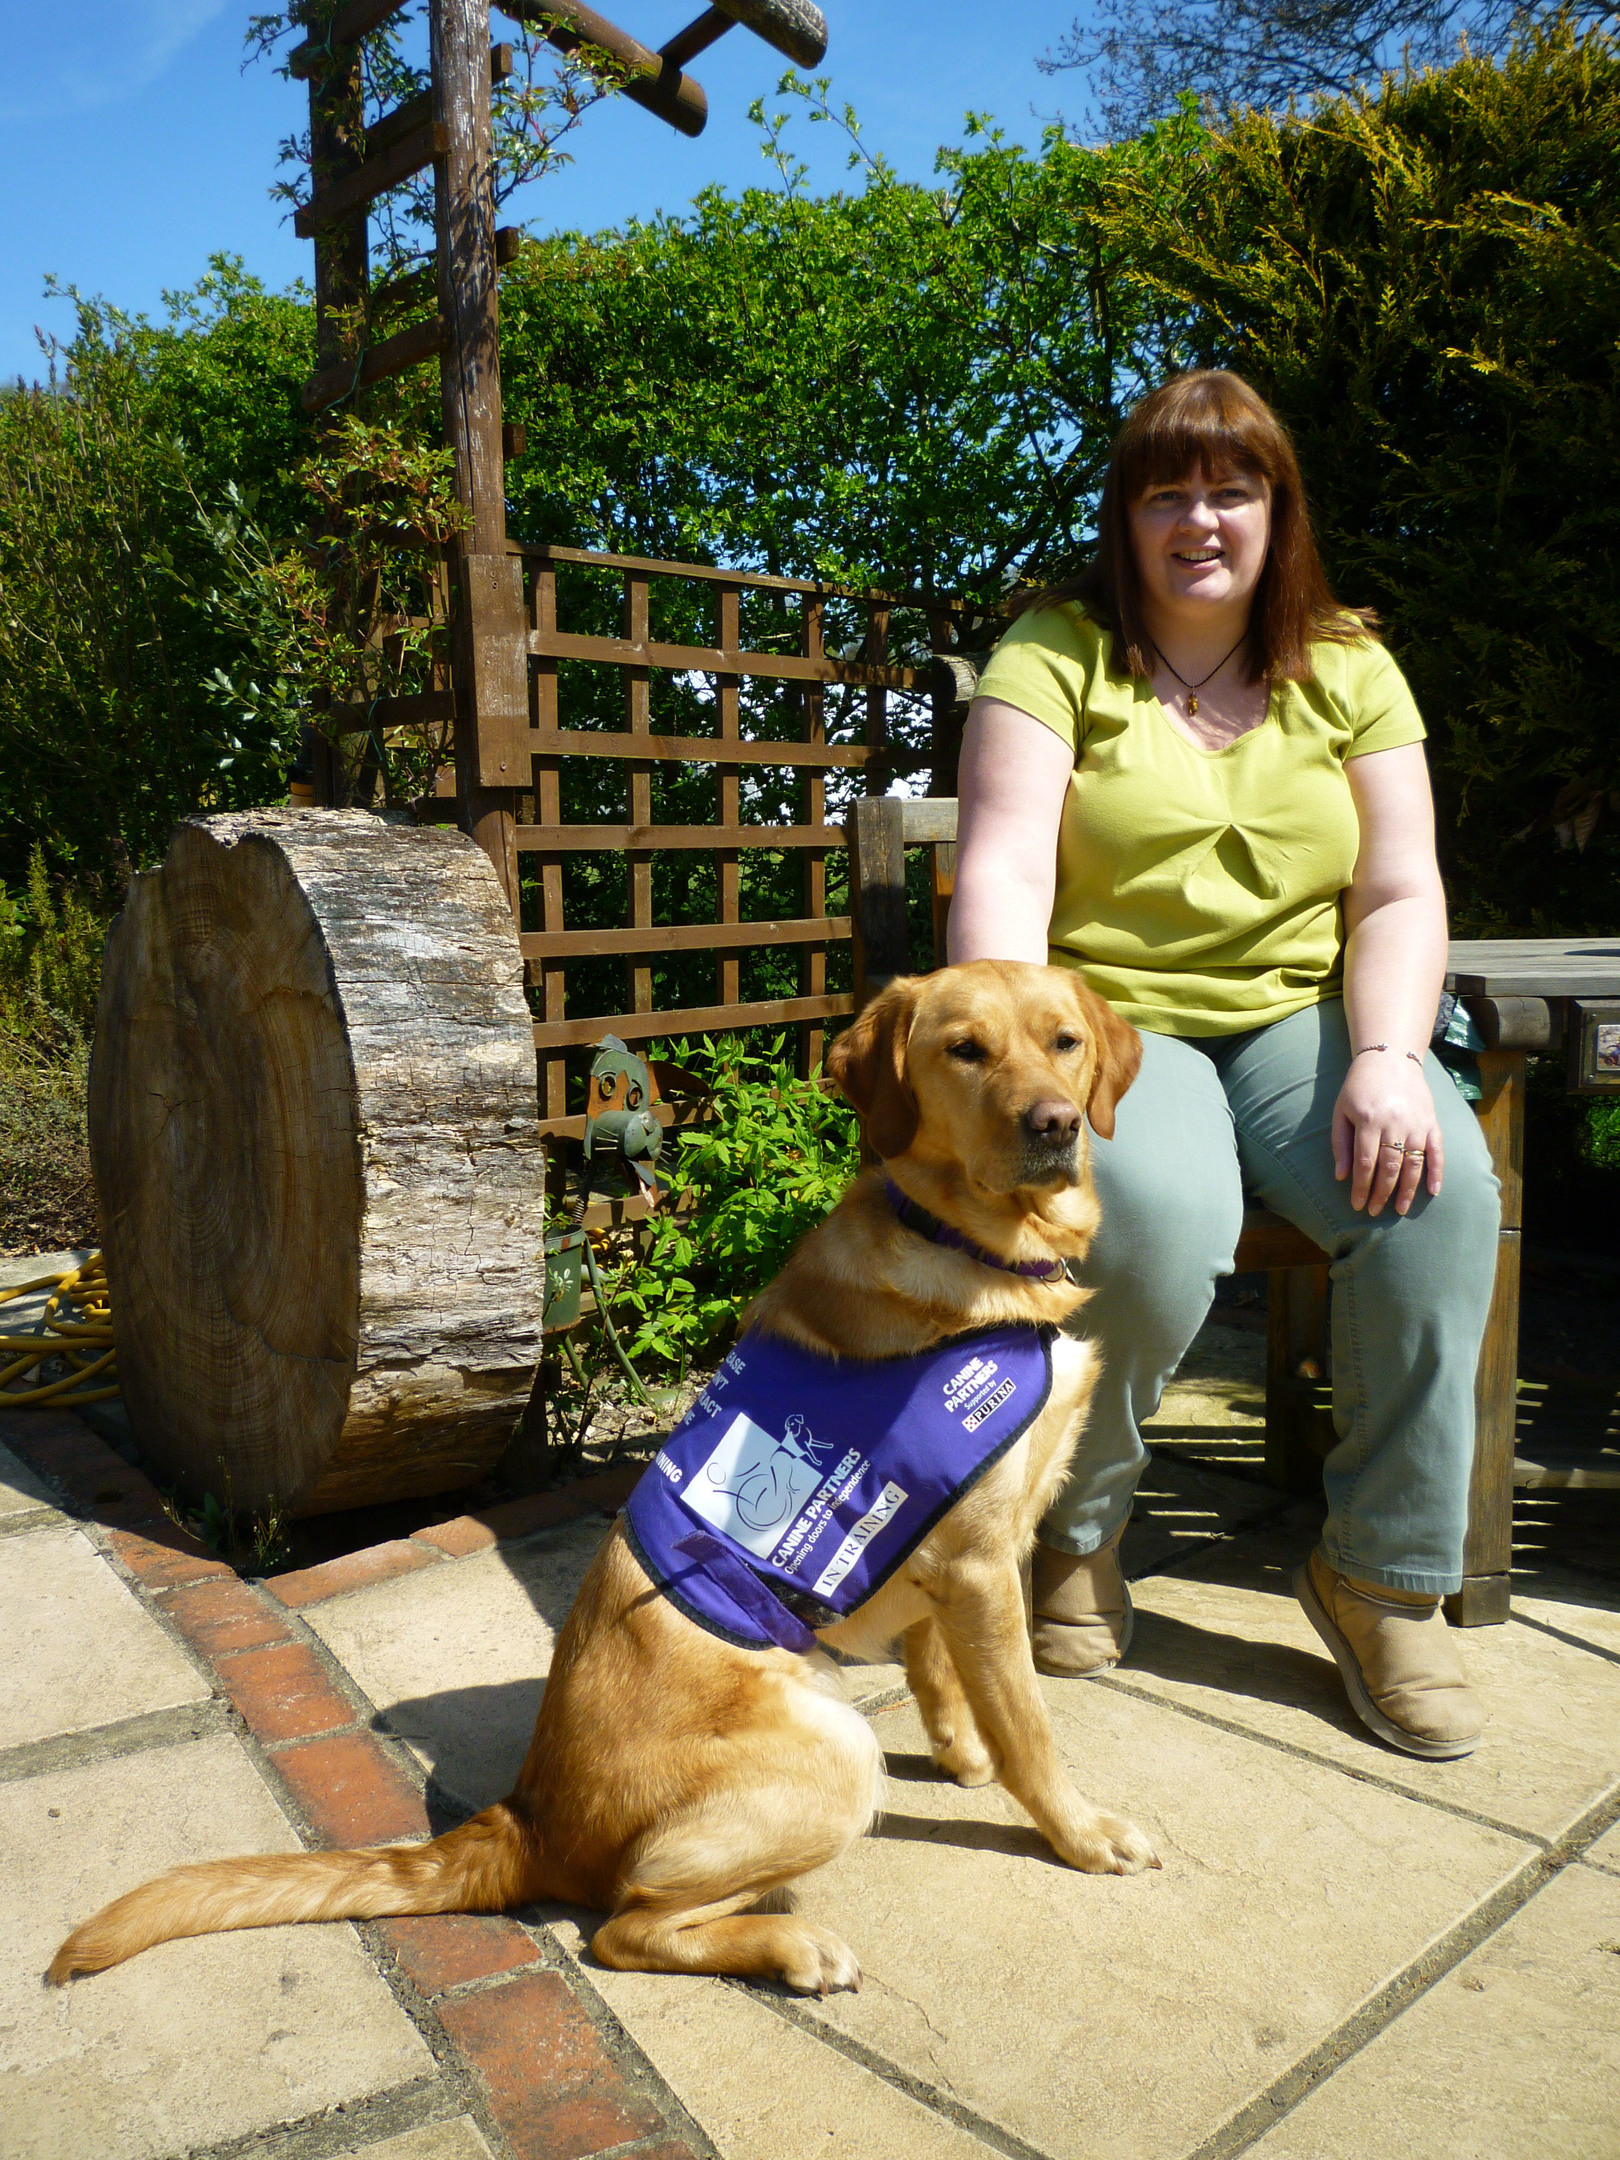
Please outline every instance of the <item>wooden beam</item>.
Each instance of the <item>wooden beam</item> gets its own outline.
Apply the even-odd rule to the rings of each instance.
[[[517,826],[516,843],[519,853],[556,853],[641,850],[710,850],[730,847],[780,849],[841,847],[846,843],[843,826],[741,826],[699,825],[561,824],[554,826]]]
[[[404,696],[379,698],[369,705],[352,704],[333,708],[326,723],[330,731],[344,734],[366,732],[375,727],[383,728],[447,726],[453,723],[455,710],[453,694],[448,691],[439,690]]]
[[[405,304],[425,304],[437,284],[437,263],[430,259],[374,290],[371,297],[372,318]],[[495,232],[497,265],[505,267],[517,259],[525,234],[520,227],[502,227]]]
[[[677,561],[633,557],[549,544],[516,548],[529,560],[550,563],[570,563],[616,570],[636,569],[652,576],[708,581],[750,590],[768,590],[833,598],[886,601],[892,608],[923,608],[944,614],[978,612],[975,603],[914,595],[890,595],[866,588],[850,588],[771,574]]]
[[[432,94],[429,90],[395,107],[367,126],[365,140],[368,159],[378,157],[418,129],[432,123]]]
[[[357,363],[342,361],[311,378],[300,395],[304,411],[316,414],[350,395],[353,391],[391,377],[440,354],[444,343],[444,325],[437,316],[413,325],[381,343],[364,349]]]
[[[296,79],[305,79],[314,73],[323,61],[338,48],[355,43],[377,27],[404,4],[404,0],[349,0],[334,11],[324,37],[310,39],[290,52],[287,59],[288,72]]]
[[[660,59],[678,68],[684,68],[686,63],[711,46],[734,26],[735,19],[719,8],[712,6],[658,49]]]
[[[800,742],[761,742],[703,737],[631,736],[623,732],[560,730],[530,730],[529,745],[534,755],[621,758],[632,756],[649,761],[675,763],[703,763],[813,769],[860,768],[870,755],[865,745],[813,745]]]
[[[533,1029],[536,1048],[547,1049],[587,1046],[609,1031],[626,1041],[651,1039],[657,1036],[728,1032],[750,1027],[780,1025],[798,1021],[840,1017],[853,1011],[853,1002],[847,993],[635,1014],[611,1014],[559,1022],[534,1022]]]
[[[716,649],[537,630],[529,635],[529,651],[539,657],[600,662],[628,667],[656,667],[674,671],[741,675],[771,680],[846,683],[880,689],[927,688],[932,672],[864,661]]]
[[[551,44],[570,56],[584,46],[604,51],[626,71],[621,94],[690,137],[701,135],[707,120],[707,97],[698,83],[579,0],[499,0],[503,13],[539,29]]]
[[[396,107],[373,123],[366,130],[367,157],[375,157],[420,126],[432,120],[432,89]],[[490,46],[490,77],[492,87],[509,78],[513,71],[514,48],[504,43]],[[499,246],[503,238],[520,238],[517,228],[506,228],[497,233],[497,260],[503,260]]]
[[[359,168],[335,181],[294,214],[294,228],[300,238],[312,238],[321,227],[339,221],[425,168],[447,146],[446,132],[429,118],[418,122],[410,131],[395,138],[382,153],[369,156]]]
[[[900,798],[903,838],[905,845],[953,843],[957,840],[958,803],[955,797],[927,797],[923,798]]]
[[[851,934],[850,917],[747,921],[623,928],[521,933],[519,943],[525,960],[683,951],[734,950],[759,946],[847,940]]]

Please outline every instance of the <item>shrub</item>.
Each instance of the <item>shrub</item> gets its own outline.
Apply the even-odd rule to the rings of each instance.
[[[95,1242],[96,1212],[85,1125],[89,1051],[107,923],[105,913],[72,887],[53,893],[40,847],[31,854],[26,892],[19,900],[0,892],[0,1251],[53,1249]]]
[[[853,1110],[823,1088],[819,1075],[806,1080],[787,1077],[783,1069],[784,1038],[779,1036],[763,1051],[751,1051],[736,1037],[706,1040],[698,1051],[678,1042],[665,1052],[684,1067],[706,1068],[713,1096],[711,1121],[681,1133],[674,1162],[665,1168],[671,1206],[654,1220],[645,1255],[623,1262],[607,1285],[617,1325],[631,1317],[630,1355],[682,1368],[728,1341],[747,1302],[775,1275],[798,1240],[826,1215],[860,1165],[858,1133]]]

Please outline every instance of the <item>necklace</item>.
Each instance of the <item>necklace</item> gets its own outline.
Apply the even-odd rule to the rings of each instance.
[[[1248,635],[1247,628],[1234,645],[1216,666],[1203,678],[1193,684],[1180,675],[1150,636],[1150,643],[1164,667],[1189,694],[1187,709],[1189,717],[1195,717],[1199,710],[1197,692],[1217,675],[1244,642]]]

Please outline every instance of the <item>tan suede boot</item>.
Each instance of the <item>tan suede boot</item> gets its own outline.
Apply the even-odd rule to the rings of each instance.
[[[1105,1670],[1118,1663],[1129,1646],[1134,1622],[1133,1605],[1118,1562],[1123,1526],[1106,1544],[1082,1558],[1035,1543],[1032,1576],[1032,1649],[1037,1670],[1050,1675],[1079,1676]]]
[[[1357,1715],[1378,1737],[1406,1753],[1429,1759],[1449,1759],[1469,1755],[1479,1740],[1484,1720],[1481,1704],[1469,1688],[1461,1660],[1437,1599],[1356,1582],[1337,1573],[1317,1552],[1294,1575],[1294,1589],[1308,1618],[1334,1657]]]

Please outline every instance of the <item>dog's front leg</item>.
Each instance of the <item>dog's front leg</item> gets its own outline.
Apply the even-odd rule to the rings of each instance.
[[[930,1616],[905,1630],[902,1638],[906,1676],[932,1744],[934,1762],[947,1775],[968,1788],[996,1780],[998,1768],[981,1738],[956,1666],[938,1622]]]
[[[964,1556],[948,1564],[935,1591],[937,1622],[1003,1786],[1025,1807],[1061,1859],[1088,1872],[1131,1873],[1160,1864],[1149,1840],[1128,1820],[1099,1811],[1074,1790],[1058,1762],[1047,1709],[1038,1684],[1029,1647],[1021,1582],[1015,1564]]]

